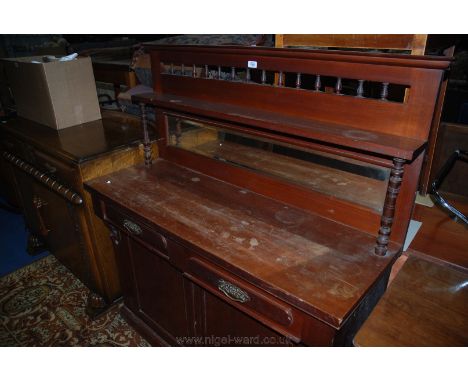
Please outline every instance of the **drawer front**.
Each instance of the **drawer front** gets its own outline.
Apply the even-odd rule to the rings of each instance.
[[[73,167],[61,162],[58,160],[42,152],[36,150],[34,154],[35,154],[35,167],[42,171],[47,175],[65,185],[73,188],[80,187],[80,183],[78,177],[78,171]]]
[[[167,239],[161,234],[148,227],[141,219],[123,211],[111,204],[106,204],[104,208],[104,219],[127,233],[149,247],[168,257],[168,246]]]
[[[188,267],[185,276],[195,283],[214,294],[235,307],[282,334],[290,338],[295,342],[300,342],[301,332],[301,319],[297,319],[291,307],[284,303],[272,297],[232,275],[204,261],[197,258],[191,258],[188,263]]]
[[[23,143],[15,138],[9,135],[6,135],[1,137],[0,143],[2,150],[21,158],[25,160],[27,159],[25,158],[29,156],[25,153],[26,150]]]

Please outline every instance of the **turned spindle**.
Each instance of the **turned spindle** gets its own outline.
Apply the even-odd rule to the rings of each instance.
[[[321,88],[321,77],[320,75],[316,75],[315,86],[315,91],[319,92]]]
[[[195,78],[196,78],[196,66],[197,65],[193,64],[192,69],[192,77]]]
[[[295,84],[297,89],[300,89],[301,87],[301,73],[297,73],[296,78],[296,84]]]
[[[356,97],[361,98],[363,98],[364,90],[364,80],[358,80],[358,84]]]
[[[205,78],[209,78],[209,72],[208,65],[206,65],[204,66],[205,70]]]
[[[53,190],[66,199],[70,202],[78,205],[83,203],[81,196],[72,190],[61,184],[55,179],[49,176],[51,173],[47,173],[39,170],[30,165],[14,155],[8,152],[4,151],[3,154],[3,158],[7,160],[15,166],[25,172],[29,174],[37,180],[40,183]]]
[[[386,101],[387,101],[388,93],[388,89],[389,83],[387,82],[383,83],[382,82],[381,99],[381,100]]]
[[[175,134],[176,142],[176,146],[178,146],[180,145],[180,141],[182,136],[182,120],[179,118],[178,117],[176,121]]]
[[[234,81],[236,76],[236,72],[235,67],[231,67],[231,80]]]
[[[218,79],[221,79],[221,66],[218,66]]]
[[[141,122],[143,131],[143,137],[144,157],[144,161],[146,166],[150,166],[152,162],[152,158],[151,143],[149,138],[148,125],[146,109],[146,105],[144,103],[140,103],[141,118]]]
[[[283,87],[284,86],[283,81],[283,73],[281,70],[278,74],[278,85],[279,87]]]
[[[336,83],[335,89],[335,93],[338,95],[342,95],[342,79],[339,77],[338,76]]]
[[[173,75],[174,75],[174,65],[172,62],[170,65],[170,74]]]
[[[381,224],[378,235],[374,254],[383,256],[387,253],[389,240],[394,217],[397,199],[402,181],[404,171],[404,167],[405,160],[398,158],[394,158],[387,189],[387,191],[381,218]]]
[[[251,75],[250,68],[247,68],[246,71],[246,80],[248,83],[251,79]]]
[[[266,70],[262,70],[261,82],[262,84],[266,84]]]
[[[184,76],[185,76],[185,65],[183,64],[181,64],[181,75]]]

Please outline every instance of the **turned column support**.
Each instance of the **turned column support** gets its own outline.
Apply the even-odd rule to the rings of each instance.
[[[403,177],[405,160],[398,158],[394,158],[389,180],[387,190],[383,211],[381,218],[381,224],[378,235],[374,254],[383,256],[386,255],[395,212],[396,203]]]
[[[149,140],[148,123],[146,110],[146,106],[144,103],[140,103],[141,117],[141,123],[143,131],[143,136],[144,156],[145,165],[150,166],[152,162],[152,152],[150,138]]]

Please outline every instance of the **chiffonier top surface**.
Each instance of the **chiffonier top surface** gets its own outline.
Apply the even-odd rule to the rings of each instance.
[[[17,138],[22,142],[26,142],[53,156],[77,163],[82,163],[138,143],[142,141],[142,133],[139,127],[140,122],[138,118],[123,113],[103,111],[101,120],[90,122],[60,130],[56,130],[23,118],[12,119],[5,124],[0,126],[1,130]]]
[[[388,267],[394,256],[395,247],[385,256],[374,256],[375,237],[347,226],[224,182],[159,158],[151,167],[135,166],[88,182],[87,186],[95,192],[135,214],[173,239],[207,257],[212,261],[289,303],[333,326],[339,328],[365,294]]]

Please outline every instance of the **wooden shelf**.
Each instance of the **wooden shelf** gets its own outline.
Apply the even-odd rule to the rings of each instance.
[[[228,104],[214,102],[167,94],[162,96],[154,93],[132,96],[133,103],[142,102],[173,111],[188,113],[231,122],[244,124],[265,130],[273,131],[283,134],[314,140],[326,145],[335,145],[356,151],[364,152],[393,158],[394,157],[410,160],[425,146],[426,141],[377,132],[373,132],[352,127],[296,117],[288,115]]]

